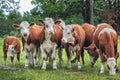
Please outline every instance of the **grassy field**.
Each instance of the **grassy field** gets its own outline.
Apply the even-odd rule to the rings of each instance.
[[[71,70],[67,69],[67,59],[65,51],[63,53],[63,58],[64,62],[63,63],[63,67],[61,68],[57,67],[59,68],[56,70],[52,70],[51,66],[49,65],[51,64],[47,64],[47,70],[44,70],[46,71],[40,69],[40,67],[38,68],[31,68],[28,70],[18,70],[14,71],[10,70],[6,70],[0,69],[0,80],[120,80],[120,71],[114,76],[110,76],[108,72],[108,70],[106,67],[105,72],[104,74],[99,74],[100,62],[99,58],[97,62],[98,63],[96,63],[94,68],[91,68],[90,65],[89,57],[86,51],[85,54],[85,63],[86,61],[85,65],[82,65],[82,67],[80,71],[78,71],[77,72],[76,67],[77,69],[76,64],[72,64],[72,68]],[[19,65],[18,66],[17,61],[15,57],[14,64],[15,65],[11,65],[10,63],[10,59],[8,55],[7,61],[7,65],[12,67],[23,68],[24,68],[25,58],[25,54],[23,53],[21,53],[21,64]],[[0,38],[0,65],[4,65],[3,56],[3,50],[2,52],[3,46],[2,48],[3,42],[3,38]],[[118,60],[118,66],[120,70],[120,56]],[[119,42],[118,50],[120,53],[120,39],[119,37],[119,41],[118,44]],[[58,57],[57,59],[57,64],[58,62]]]

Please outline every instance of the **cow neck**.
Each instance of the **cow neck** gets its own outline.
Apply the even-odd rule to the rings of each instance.
[[[78,43],[78,42],[75,38],[74,44],[68,43],[73,47],[75,47]]]
[[[25,44],[26,42],[28,46],[30,43],[30,38],[29,40],[30,35],[27,39],[26,41],[24,37],[22,37],[22,40]]]

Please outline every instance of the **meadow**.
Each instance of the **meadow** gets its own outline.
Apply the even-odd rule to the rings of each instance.
[[[52,70],[52,68],[48,62],[47,65],[47,70],[41,70],[40,67],[36,68],[32,67],[31,66],[29,70],[25,70],[24,68],[25,60],[25,53],[21,53],[21,57],[20,66],[17,62],[16,55],[15,56],[14,63],[12,66],[10,63],[10,58],[8,55],[7,62],[7,66],[18,68],[21,68],[21,70],[8,70],[0,69],[0,80],[120,80],[120,58],[119,56],[118,62],[118,66],[119,70],[116,75],[112,76],[110,76],[108,70],[106,66],[105,67],[105,73],[103,74],[99,74],[100,63],[100,59],[98,59],[96,63],[94,68],[91,68],[90,63],[89,56],[85,50],[85,65],[83,65],[81,64],[82,67],[80,71],[77,71],[77,67],[75,63],[73,64],[72,65],[72,69],[68,69],[67,66],[67,59],[65,51],[63,51],[63,66],[61,69],[58,65],[58,69],[56,70]],[[4,65],[3,53],[2,48],[3,50],[3,38],[0,38],[0,65]],[[118,42],[119,43],[118,48],[119,53],[120,51],[120,36]],[[58,56],[57,58],[57,65],[58,63]]]

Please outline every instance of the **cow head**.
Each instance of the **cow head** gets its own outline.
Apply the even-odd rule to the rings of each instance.
[[[110,58],[107,59],[107,64],[109,71],[110,76],[111,75],[115,75],[116,74],[116,70],[117,66],[116,65],[116,61],[114,57]]]
[[[51,37],[51,34],[54,34],[54,22],[52,18],[45,18],[45,20],[44,21],[39,19],[38,21],[44,25],[45,29],[45,35]]]
[[[21,25],[15,24],[13,24],[13,27],[16,29],[20,29],[21,34],[23,38],[27,41],[27,39],[29,35],[30,34],[29,29],[30,24],[26,21],[24,21],[19,24]]]
[[[62,42],[63,44],[66,43],[74,44],[75,40],[74,35],[74,30],[72,26],[73,25],[68,25],[63,29],[63,33]]]
[[[58,19],[60,20],[55,21],[55,25],[56,24],[60,25],[60,28],[62,28],[62,31],[65,27],[65,23],[62,19]]]
[[[11,57],[13,57],[15,52],[16,52],[15,47],[14,45],[9,45],[8,48],[8,52],[9,52]]]
[[[83,48],[88,51],[88,53],[90,56],[91,63],[91,67],[94,67],[94,65],[99,56],[99,51],[95,45],[96,44],[91,44],[90,46],[86,47]]]

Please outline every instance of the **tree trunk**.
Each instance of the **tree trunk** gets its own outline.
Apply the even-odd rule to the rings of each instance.
[[[90,2],[90,24],[94,25],[94,19],[93,14],[94,16],[93,11],[93,6],[94,0],[90,0],[89,4]]]

